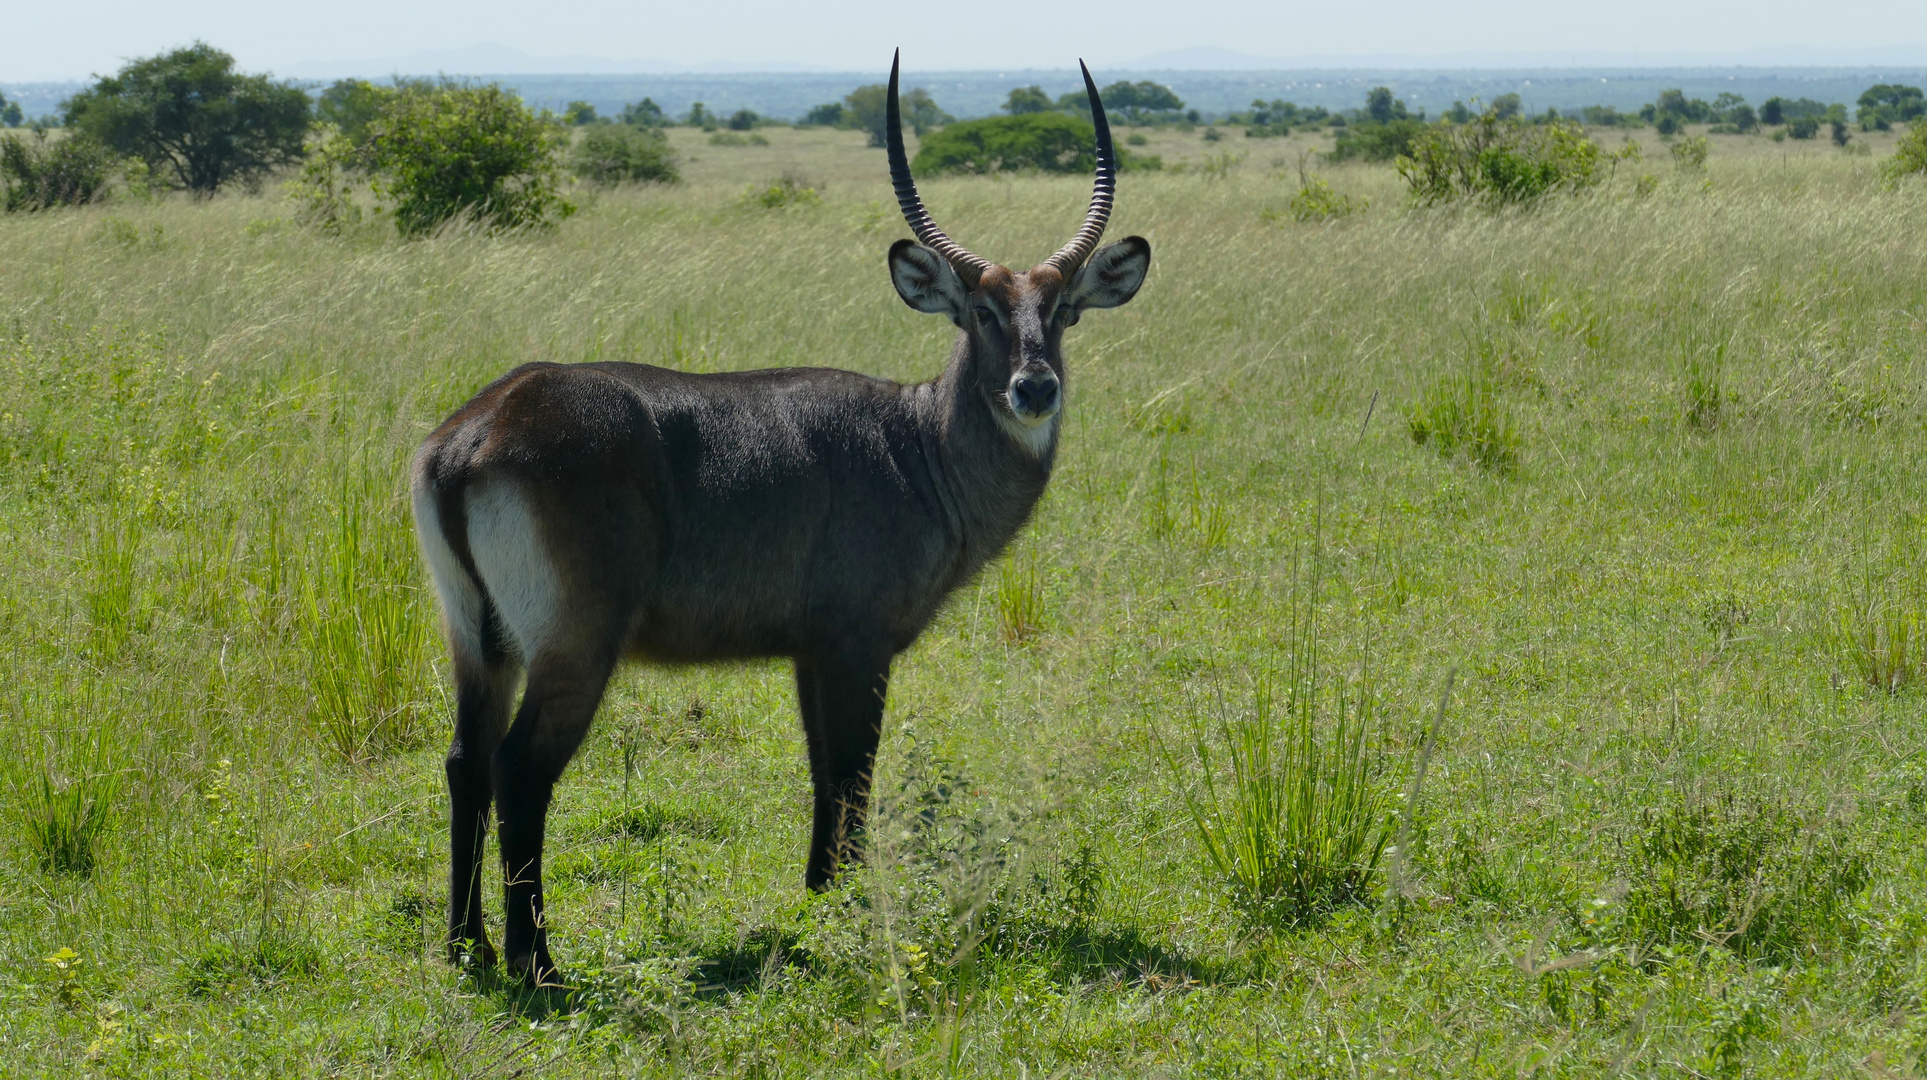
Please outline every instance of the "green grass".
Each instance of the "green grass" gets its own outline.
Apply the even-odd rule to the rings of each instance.
[[[824,363],[906,380],[937,372],[953,331],[902,307],[881,263],[900,226],[879,153],[848,132],[766,130],[769,146],[717,147],[678,129],[684,186],[575,192],[584,208],[552,233],[495,239],[459,230],[404,243],[380,219],[315,233],[280,194],[135,201],[0,220],[0,923],[0,1039],[10,1076],[602,1075],[1815,1076],[1918,1074],[1927,1045],[1927,772],[1913,535],[1922,527],[1927,321],[1927,189],[1879,175],[1892,136],[1868,133],[1873,155],[1712,135],[1704,172],[1671,169],[1657,143],[1596,191],[1516,210],[1413,210],[1387,167],[1330,167],[1316,174],[1369,208],[1335,221],[1289,221],[1301,153],[1321,142],[1149,133],[1167,169],[1124,178],[1112,233],[1147,235],[1157,252],[1141,296],[1072,330],[1060,470],[1010,562],[964,590],[894,670],[869,865],[826,898],[801,890],[810,791],[789,672],[778,663],[622,673],[551,811],[550,918],[575,996],[528,994],[442,962],[447,692],[433,600],[410,549],[403,465],[425,432],[484,383],[522,361],[633,360],[706,371]],[[1400,810],[1387,853],[1313,919],[1246,919],[1185,804],[1203,779],[1232,782],[1223,744],[1173,770],[1198,725],[1254,717],[1256,685],[1272,685],[1273,749],[1318,747],[1321,775]],[[1082,178],[999,177],[930,181],[925,200],[960,243],[1020,265],[1060,247],[1089,197]],[[1369,662],[1370,729],[1290,706],[1296,624],[1311,604],[1328,688]],[[820,198],[771,210],[749,199],[802,175]],[[1313,597],[1293,569],[1314,543],[1324,567]],[[89,872],[58,869],[45,854],[86,846]]]

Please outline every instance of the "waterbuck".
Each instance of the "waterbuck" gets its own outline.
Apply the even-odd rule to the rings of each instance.
[[[1068,244],[1036,268],[1017,273],[967,252],[941,232],[921,205],[904,151],[894,61],[887,99],[887,151],[895,193],[916,240],[898,240],[887,253],[893,285],[912,309],[947,316],[960,330],[944,372],[933,381],[909,386],[838,369],[796,368],[699,375],[632,363],[526,364],[490,384],[428,436],[411,475],[418,536],[442,601],[456,684],[455,732],[445,767],[452,800],[449,953],[491,965],[481,902],[481,856],[491,799],[496,809],[506,897],[505,954],[510,973],[541,983],[554,979],[540,887],[545,821],[555,783],[583,740],[615,666],[624,657],[671,664],[768,656],[792,660],[814,787],[814,819],[805,883],[817,891],[831,883],[865,810],[892,659],[916,640],[950,594],[1002,551],[1033,511],[1051,475],[1063,405],[1062,333],[1087,309],[1124,305],[1148,273],[1149,244],[1138,236],[1095,250],[1112,205],[1117,164],[1105,113],[1088,69],[1083,70],[1096,136],[1094,191],[1085,221]],[[509,711],[518,676],[526,680],[512,723]]]

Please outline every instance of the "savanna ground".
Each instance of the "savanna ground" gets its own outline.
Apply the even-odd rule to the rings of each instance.
[[[1154,269],[1138,300],[1070,332],[1067,428],[1053,489],[1008,561],[965,590],[895,669],[869,868],[820,899],[801,889],[809,785],[788,670],[781,664],[623,673],[557,796],[548,867],[556,949],[575,992],[531,995],[441,960],[446,807],[439,763],[450,711],[433,608],[407,532],[404,464],[425,431],[485,382],[521,361],[636,360],[694,370],[829,364],[911,381],[936,374],[953,331],[895,298],[882,254],[902,234],[880,155],[850,133],[766,131],[769,146],[719,147],[679,130],[686,184],[577,195],[583,210],[547,234],[398,241],[380,221],[332,238],[298,227],[278,193],[121,203],[0,220],[0,812],[0,1057],[9,1075],[659,1075],[1917,1076],[1927,1044],[1924,713],[1927,186],[1880,187],[1872,154],[1716,136],[1704,171],[1678,170],[1656,141],[1600,190],[1522,210],[1411,210],[1383,165],[1321,173],[1371,209],[1335,222],[1292,220],[1299,157],[1322,141],[1153,134],[1166,171],[1125,175],[1110,235],[1147,235]],[[1369,761],[1401,824],[1366,902],[1267,927],[1234,909],[1185,809],[1199,772],[1193,746],[1309,657],[1308,620],[1325,677],[1376,703]],[[925,199],[954,237],[994,259],[1027,265],[1063,243],[1083,210],[1085,178],[929,181]],[[774,209],[746,196],[788,171],[821,196]]]

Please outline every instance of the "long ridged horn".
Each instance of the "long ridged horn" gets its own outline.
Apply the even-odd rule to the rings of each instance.
[[[1114,201],[1116,177],[1116,158],[1108,122],[1098,90],[1086,65],[1079,60],[1092,112],[1096,143],[1095,157],[1096,171],[1093,193],[1085,221],[1069,243],[1046,262],[1067,278],[1082,266],[1092,253],[1106,226]]]
[[[886,107],[887,117],[886,144],[893,187],[903,214],[917,240],[946,259],[970,288],[975,288],[982,275],[993,266],[990,262],[969,252],[951,240],[940,230],[924,207],[916,190],[907,159],[901,128],[900,106],[898,99],[900,49],[894,56],[888,85]]]

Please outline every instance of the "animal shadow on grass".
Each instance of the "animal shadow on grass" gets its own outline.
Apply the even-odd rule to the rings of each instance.
[[[1219,966],[1162,945],[1131,926],[1095,926],[1083,920],[1058,921],[1022,914],[999,924],[979,948],[986,958],[1004,962],[1041,965],[1049,970],[1054,980],[1069,984],[1103,980],[1144,985],[1156,989],[1225,982],[1231,975]]]

